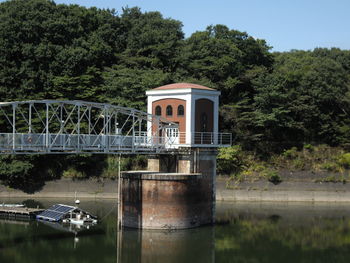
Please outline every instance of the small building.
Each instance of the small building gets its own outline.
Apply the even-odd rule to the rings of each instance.
[[[175,83],[155,88],[146,92],[148,99],[147,113],[163,117],[178,125],[175,127],[166,128],[165,134],[160,134],[160,137],[166,137],[172,140],[172,145],[188,146],[193,147],[203,146],[208,147],[212,146],[217,148],[218,144],[223,144],[223,134],[219,134],[218,129],[219,103],[219,99],[220,91],[201,85],[189,83]],[[231,144],[231,139],[226,143]],[[232,136],[228,134],[224,136]],[[152,130],[153,134],[156,131]]]

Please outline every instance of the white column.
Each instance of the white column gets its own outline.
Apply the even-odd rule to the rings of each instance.
[[[148,114],[152,114],[152,109],[153,97],[150,95],[148,95],[147,98],[147,112]],[[152,123],[151,121],[147,121],[147,135],[148,137],[152,136]]]
[[[218,132],[218,128],[219,112],[219,96],[215,96],[214,101],[214,125],[213,129],[214,135],[213,133],[214,139],[214,144],[217,144],[218,142],[218,137],[217,137]]]
[[[193,142],[192,140],[195,129],[195,97],[191,93],[187,95],[187,105],[188,111],[186,115],[186,143],[188,144],[192,144]]]

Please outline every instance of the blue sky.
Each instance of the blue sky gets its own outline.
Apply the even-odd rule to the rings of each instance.
[[[127,6],[131,7],[138,6],[144,11],[160,11],[164,17],[180,20],[183,24],[183,30],[188,38],[194,31],[203,30],[210,24],[224,24],[230,28],[246,32],[256,38],[265,39],[269,45],[273,47],[272,51],[288,51],[292,49],[301,49],[308,50],[317,47],[338,47],[344,49],[350,49],[350,0],[214,0],[102,0],[56,0],[55,3],[77,4],[89,7],[94,6],[101,8],[115,8],[120,14],[123,7]]]

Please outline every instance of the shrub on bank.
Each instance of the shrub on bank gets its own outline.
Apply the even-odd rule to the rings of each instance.
[[[277,171],[268,169],[265,173],[264,175],[266,179],[267,178],[268,181],[274,184],[278,184],[283,181],[282,180]]]
[[[71,167],[67,169],[68,170],[63,171],[62,175],[64,178],[81,179],[86,178],[88,177],[85,172],[79,171]]]
[[[287,159],[294,159],[298,157],[298,149],[295,147],[290,148],[292,149],[285,150],[282,154],[283,157]]]
[[[121,157],[121,161],[120,166],[121,171],[137,170],[141,170],[146,168],[147,166],[147,160],[146,156],[142,155],[135,155],[137,156],[133,156]],[[117,156],[111,155],[113,156],[107,156],[106,163],[106,165],[103,171],[101,176],[105,178],[117,178],[118,176],[118,172],[119,166],[118,161],[119,157]]]
[[[282,179],[278,173],[279,170],[299,171],[322,172],[326,172],[338,174],[337,179],[341,181],[339,176],[345,176],[350,168],[350,153],[345,152],[342,148],[336,147],[332,147],[325,145],[315,145],[305,144],[303,148],[299,149],[295,147],[286,150],[280,154],[275,154],[264,158],[263,160],[252,153],[243,151],[239,146],[235,146],[228,148],[221,149],[218,158],[218,173],[231,175],[233,180],[236,182],[247,181],[253,181],[258,179],[265,178],[269,181],[275,183],[281,182]],[[326,180],[330,182],[331,180]]]
[[[244,153],[239,145],[229,147],[225,148],[220,148],[219,151],[217,158],[217,170],[219,174],[230,175],[237,174],[241,173],[244,168],[245,164],[244,163],[244,158],[246,155],[246,153]]]
[[[342,154],[339,158],[338,161],[340,165],[347,169],[350,168],[350,153],[346,153]]]

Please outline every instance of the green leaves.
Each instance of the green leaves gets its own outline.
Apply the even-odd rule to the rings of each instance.
[[[157,69],[132,69],[120,66],[116,66],[108,69],[103,73],[104,85],[105,99],[114,104],[139,109],[146,111],[146,98],[145,91],[158,86],[161,86],[170,82],[170,74],[169,74]]]
[[[89,87],[93,81],[95,86],[101,84],[95,72],[100,71],[106,66],[110,66],[113,62],[114,54],[120,51],[121,46],[119,33],[122,26],[119,19],[110,11],[93,8],[88,9],[74,5],[69,6],[63,5],[57,5],[53,2],[44,0],[18,0],[14,1],[8,1],[0,4],[0,94],[3,100],[55,98],[70,98],[74,95],[81,94],[82,88],[88,81],[87,94],[79,97],[84,98],[91,98],[97,96]],[[70,79],[65,83],[80,82],[80,85],[74,83],[70,89],[74,89],[74,92],[62,89],[61,85],[57,85],[63,78]]]
[[[263,140],[270,141],[278,141],[282,138],[280,146],[283,147],[297,145],[302,142],[309,143],[320,143],[339,144],[341,135],[346,129],[342,123],[349,121],[349,115],[344,114],[344,110],[349,104],[343,99],[347,97],[340,94],[347,94],[349,85],[349,81],[348,74],[342,64],[332,58],[332,52],[328,51],[326,56],[319,57],[318,52],[293,51],[288,53],[276,54],[276,61],[273,73],[266,74],[255,83],[256,91],[252,106],[255,109],[252,121],[255,127],[265,128]]]
[[[127,37],[126,48],[121,57],[122,63],[130,67],[146,68],[153,69],[157,68],[167,72],[174,70],[177,66],[176,59],[179,54],[181,41],[184,35],[181,29],[182,25],[181,22],[171,19],[164,19],[159,12],[151,12],[141,13],[140,8],[126,8],[122,15],[122,22],[126,27]]]
[[[143,12],[138,8],[125,8],[119,17],[113,10],[103,10],[72,5],[58,5],[48,0],[14,0],[0,3],[0,101],[35,99],[75,99],[105,102],[146,110],[146,90],[174,82],[190,82],[202,84],[221,91],[220,106],[220,130],[233,133],[236,143],[247,149],[262,153],[278,152],[305,143],[326,143],[334,145],[350,142],[350,51],[317,48],[313,51],[294,51],[282,53],[270,53],[270,47],[265,40],[256,39],[246,33],[231,29],[224,25],[210,25],[206,30],[193,33],[189,38],[184,39],[181,21],[163,17],[159,12]],[[33,174],[33,169],[28,166],[25,158],[19,162],[11,161],[14,170],[10,174]]]

